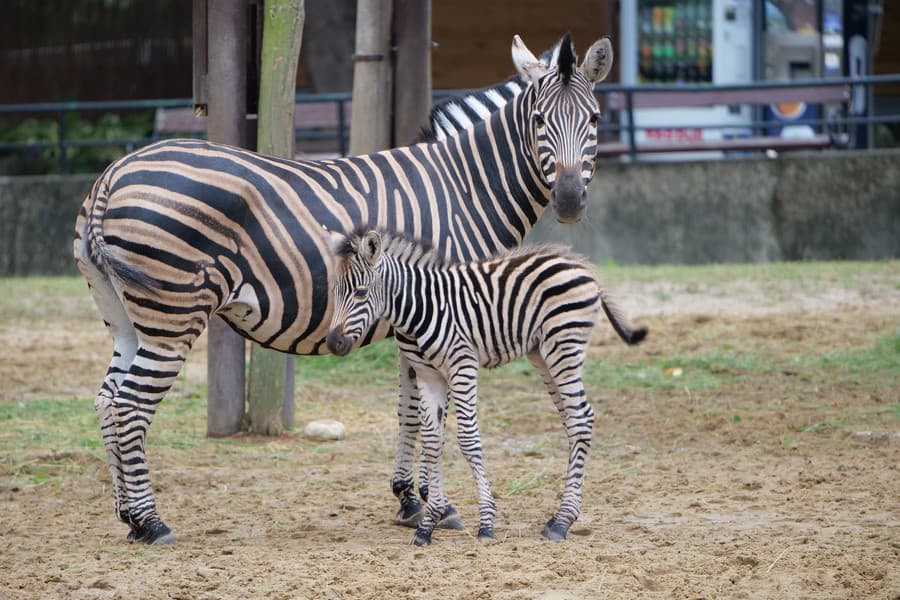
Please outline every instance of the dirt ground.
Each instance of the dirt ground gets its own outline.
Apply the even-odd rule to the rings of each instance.
[[[650,325],[651,337],[639,348],[625,348],[606,331],[599,333],[590,358],[628,369],[648,358],[717,356],[740,350],[772,368],[709,363],[704,367],[721,384],[695,389],[683,384],[590,389],[598,416],[586,477],[582,515],[564,543],[552,544],[539,538],[540,528],[556,507],[566,466],[563,430],[535,375],[525,372],[485,378],[480,399],[487,469],[498,501],[497,543],[481,545],[467,532],[438,531],[430,548],[409,546],[412,531],[392,524],[396,506],[388,486],[395,440],[393,390],[299,382],[297,423],[330,416],[348,425],[348,439],[334,443],[314,442],[296,434],[273,439],[246,436],[224,441],[205,439],[202,414],[174,417],[206,372],[202,344],[151,431],[148,446],[160,514],[180,537],[175,547],[128,546],[125,527],[114,520],[106,466],[100,448],[58,448],[50,439],[42,449],[0,459],[0,598],[545,598],[900,598],[900,382],[876,373],[857,376],[824,356],[843,356],[868,348],[900,327],[900,272],[893,278],[845,286],[834,284],[762,286],[747,283],[707,290],[634,282],[620,286],[619,295],[637,321]],[[105,367],[110,345],[87,300],[47,308],[44,314],[0,324],[0,397],[4,403],[46,398],[91,397]],[[474,485],[463,460],[451,443],[448,459],[448,493],[468,525],[477,525]],[[56,477],[41,484],[22,476],[21,466],[31,460],[57,465]],[[182,433],[167,438],[166,426]],[[0,423],[10,433],[16,422]]]

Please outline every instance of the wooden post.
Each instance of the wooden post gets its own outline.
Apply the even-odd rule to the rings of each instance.
[[[394,42],[396,49],[394,72],[394,126],[393,145],[405,145],[413,141],[418,135],[427,118],[432,103],[431,94],[431,0],[394,0]]]
[[[208,135],[210,140],[236,146],[244,146],[246,142],[246,75],[247,7],[246,0],[218,0],[207,3],[208,29]],[[244,412],[244,399],[245,369],[244,361],[245,341],[219,317],[213,316],[209,322],[207,435],[213,437],[232,435],[239,431]]]
[[[393,4],[392,0],[359,0],[357,7],[356,41],[354,59],[353,103],[351,114],[351,129],[350,154],[355,155],[373,152],[389,148],[392,144],[391,135],[392,82],[391,71],[391,28]]]
[[[305,13],[303,0],[265,0],[261,64],[257,146],[260,153],[289,158],[293,158],[294,138],[294,118],[297,68],[299,59]],[[250,428],[255,433],[265,435],[278,435],[293,426],[293,357],[252,345],[251,352],[248,397]]]

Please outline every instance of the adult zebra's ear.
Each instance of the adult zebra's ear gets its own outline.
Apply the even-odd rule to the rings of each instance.
[[[579,69],[592,83],[598,83],[606,78],[610,72],[613,64],[613,50],[611,41],[609,37],[603,37],[595,42],[588,50],[583,62]]]
[[[360,242],[359,253],[361,258],[369,265],[374,267],[378,262],[381,256],[382,246],[382,240],[380,235],[377,231],[371,230],[366,232]]]
[[[512,44],[512,59],[515,67],[522,78],[533,83],[537,83],[540,78],[548,71],[548,67],[539,61],[533,54],[524,44],[519,36],[515,34]]]

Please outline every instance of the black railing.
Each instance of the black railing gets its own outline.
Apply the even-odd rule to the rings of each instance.
[[[843,147],[850,142],[852,128],[856,126],[900,122],[900,115],[871,115],[854,116],[855,96],[861,88],[867,102],[871,102],[870,86],[900,83],[900,75],[882,75],[857,78],[719,85],[600,85],[595,89],[604,106],[604,122],[599,126],[604,139],[598,154],[609,157],[678,151],[785,149]],[[0,115],[52,114],[57,121],[57,137],[53,141],[0,143],[0,151],[29,151],[57,148],[60,172],[69,173],[68,148],[121,146],[127,152],[161,138],[177,136],[204,137],[205,119],[194,117],[192,99],[163,99],[101,102],[73,102],[0,105]],[[672,123],[664,127],[676,129],[745,129],[754,132],[749,136],[715,142],[699,141],[661,143],[639,142],[637,132],[657,128],[661,125],[643,126],[635,122],[636,111],[643,108],[730,105],[761,105],[789,101],[799,101],[832,106],[824,117],[786,122],[755,118],[747,123],[711,124]],[[297,141],[334,141],[328,151],[346,155],[349,137],[348,109],[352,99],[349,93],[310,94],[298,93],[295,100],[300,107],[295,127]],[[71,113],[140,111],[155,110],[155,125],[151,136],[122,139],[71,139],[66,128],[66,116]],[[810,125],[820,133],[806,140],[783,140],[766,134],[770,129],[787,125]],[[434,93],[435,99],[461,94],[467,90],[441,90]]]

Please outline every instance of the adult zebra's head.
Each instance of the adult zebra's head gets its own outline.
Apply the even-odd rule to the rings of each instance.
[[[587,185],[593,176],[596,157],[597,129],[600,117],[600,109],[593,91],[594,85],[606,78],[612,67],[613,51],[609,38],[603,38],[595,42],[588,51],[582,64],[578,67],[572,39],[568,34],[563,38],[548,67],[534,56],[518,36],[514,37],[512,48],[513,62],[522,77],[533,84],[535,97],[528,123],[528,134],[543,178],[551,191],[550,202],[555,211],[557,220],[563,223],[574,223],[581,220],[587,204]]]
[[[333,240],[334,252],[339,263],[333,290],[334,310],[326,344],[331,353],[341,356],[348,354],[361,336],[369,330],[370,325],[382,317],[387,309],[384,288],[381,235],[376,231],[357,231]]]

